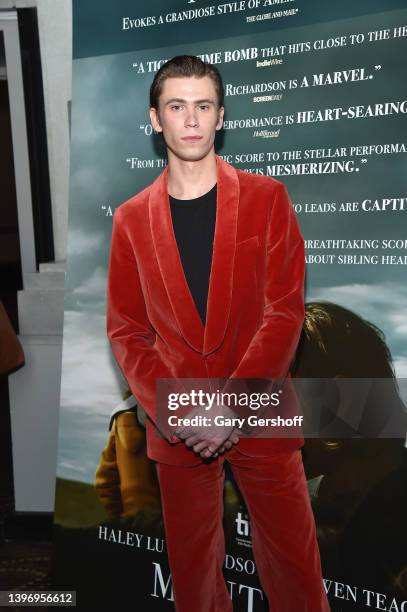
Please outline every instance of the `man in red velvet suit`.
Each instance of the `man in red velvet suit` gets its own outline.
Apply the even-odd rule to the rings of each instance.
[[[285,185],[278,180],[237,170],[214,152],[215,132],[223,127],[223,85],[218,69],[194,56],[178,56],[165,63],[156,74],[150,90],[150,117],[155,133],[161,133],[167,147],[168,165],[152,184],[119,206],[114,213],[107,288],[107,331],[115,357],[134,394],[146,413],[148,456],[156,462],[176,611],[181,612],[229,612],[234,609],[222,573],[225,550],[222,523],[224,460],[229,462],[250,514],[253,553],[259,578],[273,612],[327,612],[329,608],[323,585],[315,528],[301,457],[302,437],[245,437],[235,424],[212,428],[185,426],[167,427],[157,407],[156,380],[207,379],[227,379],[226,389],[236,381],[290,379],[288,372],[298,342],[304,316],[304,243]],[[234,413],[229,406],[218,405],[210,409],[228,416]],[[188,414],[199,414],[195,406]]]

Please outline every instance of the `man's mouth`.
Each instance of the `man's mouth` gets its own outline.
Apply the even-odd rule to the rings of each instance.
[[[185,141],[192,142],[197,141],[202,139],[202,136],[190,136],[186,137],[184,137],[181,139]]]

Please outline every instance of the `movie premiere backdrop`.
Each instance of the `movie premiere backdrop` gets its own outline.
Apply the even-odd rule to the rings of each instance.
[[[394,381],[394,396],[404,411],[402,378],[407,374],[407,243],[406,144],[407,84],[407,1],[373,0],[326,2],[315,0],[178,0],[135,3],[130,0],[75,0],[74,5],[74,37],[71,180],[55,523],[54,586],[77,591],[77,608],[87,610],[97,604],[113,608],[170,611],[174,606],[154,464],[146,456],[144,414],[114,361],[106,334],[106,276],[114,208],[151,183],[166,166],[165,151],[152,132],[148,113],[148,91],[155,72],[165,60],[179,54],[197,54],[218,67],[225,82],[225,124],[216,141],[216,153],[239,169],[276,178],[287,185],[307,246],[307,316],[293,371],[293,377],[385,377]],[[407,612],[407,465],[404,439],[306,439],[303,456],[318,532],[325,586],[333,610]],[[225,577],[236,611],[259,612],[267,609],[252,556],[249,518],[236,486],[227,472],[224,525],[226,536]],[[367,399],[378,414],[387,407],[373,390]]]

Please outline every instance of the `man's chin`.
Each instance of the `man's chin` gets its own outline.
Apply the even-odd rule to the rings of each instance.
[[[169,151],[170,150],[174,156],[186,162],[192,162],[201,161],[211,153],[213,147],[203,149],[189,150],[185,150],[173,149],[169,147]]]

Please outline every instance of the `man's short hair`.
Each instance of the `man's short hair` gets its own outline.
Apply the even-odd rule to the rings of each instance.
[[[214,84],[217,96],[219,107],[223,106],[224,98],[224,88],[221,75],[216,67],[212,64],[205,62],[196,56],[190,55],[178,55],[167,61],[160,67],[155,76],[150,88],[150,107],[159,109],[159,98],[162,92],[163,84],[165,80],[169,78],[192,77],[201,78],[207,76],[211,78]]]

